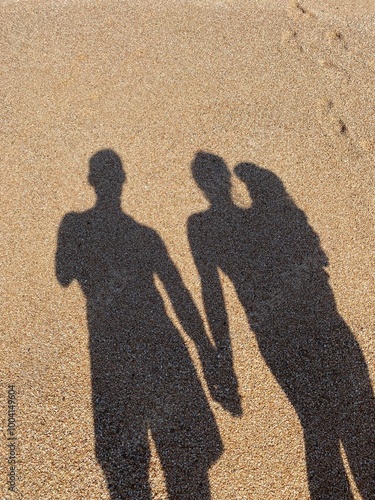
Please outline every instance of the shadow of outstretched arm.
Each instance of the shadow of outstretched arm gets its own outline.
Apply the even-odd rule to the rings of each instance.
[[[221,337],[217,336],[222,352],[222,359],[218,354],[217,348],[213,347],[207,335],[199,312],[176,267],[170,258],[161,239],[159,243],[158,262],[156,272],[165,287],[177,316],[183,328],[194,342],[199,354],[203,369],[204,375],[212,397],[225,409],[235,416],[240,416],[242,412],[240,398],[238,394],[238,386],[232,364],[232,356],[229,343],[229,349],[224,349],[224,340],[229,337],[228,326],[221,333]],[[213,321],[215,306],[211,299],[211,324],[217,324],[217,318]],[[218,292],[224,300],[218,275]],[[225,321],[220,320],[220,324],[228,325],[226,313],[224,313]],[[229,352],[230,358],[228,363],[227,357]],[[229,341],[225,341],[226,348]]]
[[[166,248],[163,242],[159,239],[158,246],[159,244],[158,259],[156,265],[155,271],[162,282],[167,292],[177,316],[184,330],[194,342],[200,354],[205,354],[213,351],[213,348],[206,333],[202,319],[196,306],[189,292],[183,282],[179,272],[169,256]]]
[[[188,225],[188,235],[193,256],[200,278],[204,307],[210,329],[215,343],[216,353],[216,373],[212,374],[210,390],[213,398],[220,403],[222,407],[228,411],[234,416],[242,416],[241,402],[238,390],[238,384],[233,365],[233,356],[230,338],[229,324],[222,287],[218,270],[214,263],[214,259],[210,252],[208,247],[198,233],[195,227],[194,219],[190,219]]]

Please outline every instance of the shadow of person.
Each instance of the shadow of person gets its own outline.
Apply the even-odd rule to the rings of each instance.
[[[188,234],[193,255],[200,274],[205,308],[216,344],[229,348],[227,315],[218,273],[219,268],[231,280],[247,315],[249,324],[256,336],[260,351],[268,366],[294,407],[303,427],[309,487],[312,500],[353,498],[340,450],[340,444],[344,448],[355,483],[364,499],[375,498],[375,418],[374,397],[365,360],[357,342],[338,312],[325,268],[328,264],[328,260],[320,245],[318,236],[308,224],[306,216],[295,204],[276,175],[253,164],[241,164],[236,167],[235,173],[247,186],[252,202],[250,209],[241,209],[233,204],[230,195],[230,172],[222,159],[212,154],[199,152],[192,164],[193,177],[211,204],[207,211],[190,216],[188,223]]]
[[[218,459],[223,449],[217,426],[185,344],[178,331],[168,317],[162,299],[155,284],[155,275],[163,283],[182,326],[194,341],[204,365],[211,355],[212,348],[205,333],[200,316],[188,292],[161,239],[155,231],[138,223],[121,211],[120,198],[125,177],[120,158],[112,150],[104,150],[95,154],[90,161],[89,183],[96,189],[97,201],[94,207],[83,213],[70,213],[65,216],[59,229],[56,259],[56,274],[61,286],[68,286],[73,279],[77,280],[86,297],[92,377],[92,394],[97,458],[106,477],[112,499],[151,499],[151,493],[148,475],[150,460],[149,432],[157,449],[165,477],[169,497],[175,499],[210,499],[208,468]]]

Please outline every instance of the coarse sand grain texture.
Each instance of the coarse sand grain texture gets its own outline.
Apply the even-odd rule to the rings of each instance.
[[[375,498],[374,396],[375,370],[374,230],[375,100],[375,3],[371,0],[156,0],[2,0],[1,5],[1,145],[0,222],[1,226],[0,499],[184,500],[338,500]]]

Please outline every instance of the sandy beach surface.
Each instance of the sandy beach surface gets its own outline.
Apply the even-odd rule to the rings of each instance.
[[[374,316],[375,4],[369,0],[253,0],[157,0],[3,0],[1,7],[1,143],[0,222],[1,228],[0,497],[6,499],[163,499],[264,500],[374,498],[374,441],[375,325]],[[201,317],[211,346],[206,353],[194,336],[201,333]]]

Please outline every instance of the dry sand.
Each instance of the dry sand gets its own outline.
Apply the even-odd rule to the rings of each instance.
[[[329,261],[328,272],[337,307],[361,347],[373,384],[375,380],[374,270],[374,244],[375,62],[375,7],[371,0],[232,1],[228,0],[159,1],[5,0],[1,6],[2,129],[1,176],[1,294],[2,298],[0,390],[0,472],[1,498],[50,499],[110,499],[105,478],[96,459],[85,297],[77,283],[63,289],[54,275],[58,228],[66,213],[87,211],[96,201],[87,179],[89,157],[99,150],[110,147],[120,155],[127,175],[122,197],[123,211],[158,232],[202,315],[204,311],[199,279],[187,238],[187,220],[191,214],[207,209],[208,204],[192,178],[190,164],[200,149],[221,156],[232,171],[240,162],[252,162],[275,173],[318,236]],[[221,275],[243,408],[242,418],[233,417],[210,398],[193,342],[181,331],[204,385],[225,449],[209,472],[212,499],[309,499],[302,427],[293,406],[265,362],[230,279]],[[9,383],[16,389],[16,494],[8,491],[7,396]],[[153,438],[149,433],[152,455],[149,473],[154,499],[167,498],[163,474]],[[233,175],[233,201],[242,208],[251,204],[244,184]],[[349,473],[355,498],[361,498]],[[166,296],[167,311],[176,319]]]

